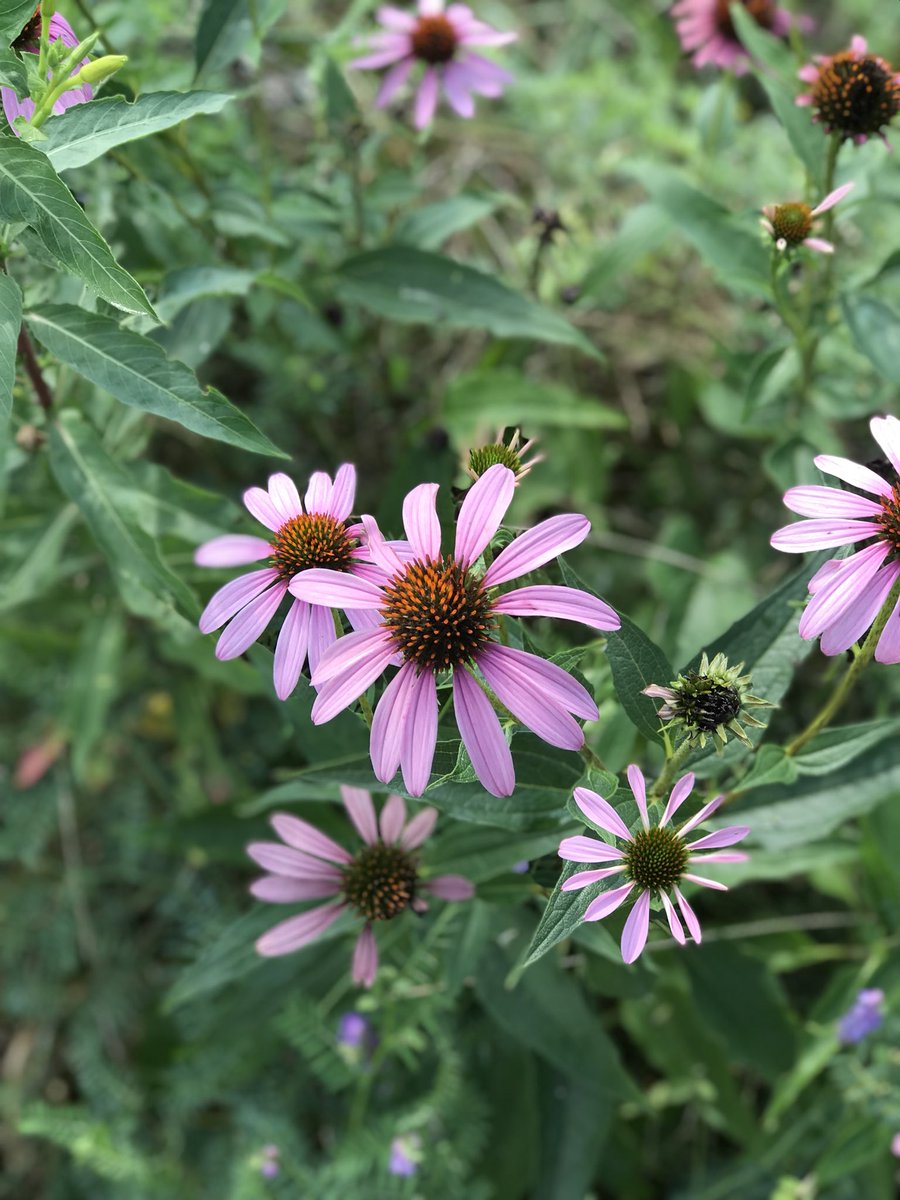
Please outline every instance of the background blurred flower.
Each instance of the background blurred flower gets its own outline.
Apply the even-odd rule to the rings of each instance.
[[[423,129],[432,122],[441,90],[452,109],[461,117],[471,118],[475,110],[474,96],[498,97],[513,78],[509,73],[468,48],[472,46],[501,46],[517,39],[515,32],[500,32],[476,18],[468,6],[454,3],[445,9],[443,0],[419,0],[417,16],[392,6],[383,6],[377,12],[383,31],[371,37],[371,53],[350,63],[356,69],[378,69],[389,67],[376,100],[377,107],[385,107],[406,83],[417,62],[423,63],[425,68],[416,96],[413,119],[416,128]]]
[[[19,98],[11,87],[1,87],[0,92],[6,117],[11,127],[18,116],[22,116],[27,120],[31,119],[35,110],[34,101],[27,97]],[[49,39],[51,43],[58,40],[73,50],[81,41],[68,22],[58,13],[54,13],[50,20],[49,31]],[[63,92],[54,104],[52,110],[54,114],[60,115],[70,107],[90,101],[93,97],[93,90],[89,83]],[[18,47],[28,53],[38,53],[38,41],[29,39],[27,43]],[[74,75],[90,62],[86,57],[70,73]],[[36,30],[39,38],[40,28],[39,24]]]
[[[838,1027],[838,1037],[844,1044],[856,1044],[880,1027],[884,1020],[883,1010],[884,992],[880,989],[862,989],[858,994],[853,1006],[840,1020]]]
[[[411,1176],[417,1173],[422,1157],[422,1138],[415,1132],[392,1138],[390,1149],[389,1166],[390,1173],[397,1176]]]
[[[678,0],[671,11],[683,49],[692,54],[692,64],[698,69],[709,64],[742,75],[749,67],[749,55],[738,38],[730,13],[730,0]],[[791,14],[778,6],[771,0],[739,0],[750,15],[764,28],[779,36],[786,34],[792,25]]]
[[[820,56],[799,71],[799,78],[811,86],[811,90],[797,97],[796,103],[801,106],[811,106],[815,110],[813,120],[823,122],[826,132],[837,132],[858,144],[864,143],[869,136],[880,135],[900,109],[900,77],[887,60],[869,54],[866,39],[858,35],[853,37],[849,49],[832,56]]]

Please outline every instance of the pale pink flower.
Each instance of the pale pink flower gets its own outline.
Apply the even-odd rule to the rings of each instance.
[[[777,205],[768,205],[763,208],[762,226],[772,237],[778,250],[782,252],[795,249],[801,245],[818,252],[829,254],[835,252],[832,242],[810,235],[815,219],[833,207],[853,189],[855,183],[849,182],[833,190],[814,208],[802,202],[793,202]]]
[[[474,96],[499,97],[513,76],[494,63],[471,50],[471,46],[502,46],[517,39],[515,32],[500,32],[476,18],[468,6],[455,2],[446,7],[443,0],[419,0],[416,15],[392,6],[380,7],[377,15],[383,31],[371,37],[371,53],[348,64],[359,69],[378,69],[389,67],[376,100],[377,107],[385,107],[406,83],[418,61],[426,66],[415,99],[413,120],[416,129],[423,129],[432,122],[441,90],[452,109],[461,117],[472,118],[475,110]]]
[[[327,473],[317,472],[311,476],[303,502],[293,481],[283,472],[270,476],[267,490],[255,486],[244,492],[244,503],[250,513],[271,532],[264,538],[236,534],[217,537],[197,548],[194,562],[205,567],[232,567],[268,559],[268,566],[243,575],[223,586],[211,598],[200,618],[199,629],[205,634],[226,626],[216,646],[216,656],[222,660],[237,658],[264,633],[287,594],[289,582],[297,572],[317,565],[368,579],[382,579],[382,573],[369,563],[362,541],[363,527],[347,523],[355,501],[356,475],[353,465],[340,466],[333,481]],[[331,609],[294,599],[282,626],[275,648],[274,685],[278,697],[284,701],[295,688],[308,655],[311,671],[337,636]],[[346,613],[355,629],[370,622],[368,614]]]
[[[586,592],[562,586],[532,585],[497,595],[499,586],[537,569],[583,541],[591,527],[586,517],[577,513],[551,517],[507,544],[483,574],[474,568],[500,526],[517,484],[510,468],[495,463],[468,490],[459,512],[453,555],[441,554],[441,533],[435,505],[438,484],[422,484],[405,497],[402,517],[413,557],[405,562],[384,542],[372,518],[363,516],[370,553],[389,578],[382,585],[325,570],[302,572],[290,584],[291,593],[312,603],[367,609],[379,615],[377,628],[347,635],[326,652],[311,679],[319,694],[311,711],[314,723],[327,722],[355,701],[391,665],[401,667],[380,698],[372,723],[370,753],[376,778],[389,782],[400,766],[407,791],[420,796],[429,782],[438,729],[437,675],[451,671],[455,718],[475,772],[485,788],[495,796],[511,795],[516,783],[511,755],[498,715],[474,670],[515,719],[554,746],[575,750],[584,745],[584,734],[575,717],[594,720],[599,714],[592,696],[558,665],[497,641],[497,616],[547,616],[576,621],[603,632],[618,629],[620,620],[607,604]]]
[[[785,552],[798,553],[864,542],[863,548],[841,560],[830,560],[813,576],[808,585],[812,597],[800,619],[799,634],[806,639],[821,637],[821,651],[828,656],[842,653],[859,640],[876,619],[900,574],[900,420],[892,416],[872,418],[869,428],[895,473],[893,484],[867,467],[838,456],[821,455],[813,459],[817,467],[869,495],[828,486],[810,485],[791,488],[784,494],[784,504],[792,511],[811,518],[779,529],[771,538],[771,545]],[[884,663],[900,663],[900,603],[886,622],[875,651],[875,660]]]
[[[879,135],[885,141],[883,131],[900,110],[900,76],[886,59],[868,53],[866,38],[857,35],[852,38],[849,49],[832,56],[818,56],[798,72],[799,79],[810,85],[810,91],[797,97],[795,104],[814,108],[813,122],[823,122],[826,133],[839,132],[843,139],[862,145],[871,136]]]
[[[373,927],[374,922],[393,919],[407,909],[420,913],[428,908],[425,894],[451,901],[471,899],[474,885],[462,875],[448,874],[429,879],[420,876],[418,850],[432,833],[438,815],[434,808],[421,808],[408,822],[405,801],[397,795],[389,795],[377,819],[370,792],[355,787],[341,786],[341,794],[347,813],[364,844],[354,854],[307,822],[293,815],[275,814],[270,820],[282,843],[252,843],[246,848],[249,855],[269,873],[252,883],[250,891],[258,899],[274,903],[292,903],[309,900],[330,900],[277,924],[255,943],[258,954],[275,957],[290,953],[317,939],[346,909],[364,920],[353,954],[352,981],[370,988],[377,973],[378,953]]]
[[[749,57],[735,30],[730,13],[730,0],[680,0],[670,9],[683,50],[692,54],[692,64],[699,69],[709,64],[742,75],[749,67]],[[790,30],[793,20],[790,13],[780,7],[772,0],[740,0],[751,16],[763,27],[778,36],[783,36]]]
[[[701,942],[701,930],[697,916],[677,885],[684,879],[714,890],[728,890],[725,885],[688,870],[692,864],[743,862],[748,856],[741,852],[720,852],[742,840],[750,832],[747,826],[729,826],[688,842],[685,837],[718,809],[724,798],[719,794],[676,831],[668,823],[691,792],[696,778],[689,772],[674,785],[659,823],[651,827],[647,806],[645,778],[634,763],[627,768],[627,778],[639,810],[641,826],[634,834],[609,802],[592,790],[576,787],[573,799],[590,825],[626,843],[623,849],[589,836],[568,837],[561,842],[558,855],[569,862],[613,864],[571,875],[562,885],[562,891],[574,891],[620,874],[625,881],[620,886],[602,892],[586,909],[584,921],[597,921],[613,913],[636,891],[638,896],[623,928],[621,943],[622,960],[630,964],[642,953],[648,937],[651,898],[660,899],[673,937],[682,945],[687,939],[675,903],[694,942]],[[713,849],[711,854],[696,853]]]
[[[19,98],[11,87],[1,87],[0,92],[4,110],[8,122],[15,132],[14,122],[19,115],[30,121],[35,111],[35,103],[28,97]],[[52,112],[58,116],[72,106],[90,101],[93,97],[93,89],[88,83],[80,87],[64,91],[54,104]],[[50,43],[59,40],[66,46],[73,49],[79,44],[80,40],[66,20],[58,13],[54,13],[50,20],[49,31]],[[14,43],[18,49],[31,53],[37,53],[41,26],[38,22],[34,38],[29,38],[22,44]],[[90,60],[86,58],[72,71],[73,75],[87,65]],[[29,25],[26,30],[31,31]]]

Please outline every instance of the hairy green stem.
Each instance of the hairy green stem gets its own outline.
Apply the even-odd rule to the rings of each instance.
[[[659,776],[649,792],[649,799],[658,800],[668,788],[674,776],[691,753],[693,748],[689,739],[684,739],[667,760]]]

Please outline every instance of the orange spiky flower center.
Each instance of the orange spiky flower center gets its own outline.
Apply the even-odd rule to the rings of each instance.
[[[390,920],[411,905],[414,899],[418,877],[414,858],[400,847],[379,842],[364,847],[343,870],[343,892],[347,900],[367,921]]]
[[[895,554],[900,554],[900,481],[893,485],[892,492],[888,495],[882,496],[880,501],[882,508],[882,512],[878,519],[884,532],[884,537],[890,544]]]
[[[799,246],[810,234],[813,222],[811,206],[797,201],[776,206],[771,217],[774,239],[785,241],[789,247]]]
[[[283,578],[291,578],[301,571],[313,568],[326,568],[342,571],[348,571],[353,561],[353,552],[359,543],[347,533],[346,524],[327,514],[317,513],[303,513],[289,519],[271,538],[273,551],[270,560],[271,566],[278,570]]]
[[[848,50],[834,56],[822,64],[812,91],[813,102],[827,128],[839,131],[846,138],[860,138],[880,133],[900,110],[900,84],[890,63],[879,57],[867,55],[860,57]]]

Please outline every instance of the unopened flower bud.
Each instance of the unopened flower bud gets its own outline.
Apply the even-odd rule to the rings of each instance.
[[[93,85],[100,84],[115,73],[128,61],[127,56],[121,55],[106,55],[92,61],[82,68],[74,78],[80,84],[89,84]]]
[[[710,736],[720,751],[726,743],[728,729],[747,746],[752,745],[743,725],[760,728],[764,724],[745,711],[746,707],[772,707],[771,703],[749,693],[751,675],[741,675],[744,663],[729,668],[726,656],[718,654],[710,661],[704,651],[698,670],[682,674],[667,686],[653,684],[642,690],[644,694],[665,701],[657,714],[676,735],[680,733],[684,739],[703,747]]]

